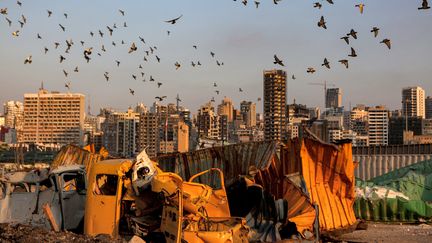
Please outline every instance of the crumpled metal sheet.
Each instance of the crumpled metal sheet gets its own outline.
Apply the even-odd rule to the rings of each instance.
[[[67,145],[63,146],[54,159],[51,165],[51,171],[59,167],[59,166],[70,165],[85,165],[87,174],[90,170],[91,166],[92,165],[102,160],[103,160],[103,156],[99,154],[91,153],[85,150],[73,145]]]
[[[319,217],[320,229],[323,231],[330,231],[345,228],[353,225],[356,221],[353,206],[355,199],[355,190],[354,163],[352,159],[352,147],[350,143],[336,145],[326,144],[314,139],[304,138],[303,140],[297,139],[291,140],[283,152],[282,164],[286,174],[290,173],[299,172],[303,177],[310,195],[311,201],[319,206]]]
[[[219,168],[224,172],[225,184],[228,188],[240,175],[247,175],[251,166],[255,167],[258,171],[263,172],[268,171],[270,167],[277,161],[276,152],[277,142],[253,142],[247,143],[204,149],[186,153],[179,153],[167,155],[162,155],[156,158],[160,168],[164,171],[176,173],[181,176],[184,180],[188,180],[193,175],[211,168]],[[217,178],[209,174],[207,177],[200,178],[200,183],[211,184]],[[274,180],[262,177],[262,183],[271,185]]]

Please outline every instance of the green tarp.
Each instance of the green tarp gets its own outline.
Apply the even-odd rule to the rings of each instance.
[[[432,219],[432,160],[426,160],[385,174],[367,181],[356,180],[357,192],[358,195],[354,205],[356,217],[361,219],[379,221],[398,221],[415,222],[420,219],[424,219],[428,220]]]

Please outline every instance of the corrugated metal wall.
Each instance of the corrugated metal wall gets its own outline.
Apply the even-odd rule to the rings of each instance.
[[[363,180],[368,180],[400,168],[422,161],[432,159],[432,155],[428,154],[386,154],[382,155],[353,155],[353,160],[359,162],[359,165],[355,169],[355,176]]]

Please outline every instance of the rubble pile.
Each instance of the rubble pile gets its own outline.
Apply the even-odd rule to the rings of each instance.
[[[121,239],[114,240],[106,236],[92,237],[80,234],[76,234],[68,231],[58,232],[51,231],[43,228],[20,224],[8,224],[4,223],[0,225],[0,240],[2,243],[23,242],[45,242],[49,243],[60,242],[83,243],[88,242],[98,242],[102,243],[115,242],[128,242]]]

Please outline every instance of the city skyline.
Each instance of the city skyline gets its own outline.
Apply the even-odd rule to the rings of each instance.
[[[0,52],[4,58],[0,59],[0,71],[2,75],[1,103],[11,100],[21,100],[23,93],[35,92],[43,81],[47,89],[65,92],[64,84],[71,81],[71,92],[83,93],[89,98],[94,114],[98,108],[107,106],[122,110],[139,103],[152,104],[155,95],[168,95],[166,103],[175,103],[175,96],[179,93],[183,105],[196,112],[200,105],[214,97],[218,103],[224,96],[231,97],[237,107],[242,100],[249,100],[257,103],[257,112],[262,113],[262,102],[256,101],[263,93],[261,82],[263,70],[280,68],[273,64],[273,54],[283,59],[288,77],[294,74],[297,80],[287,79],[288,103],[296,102],[310,106],[323,106],[324,100],[322,89],[307,83],[327,81],[344,90],[343,105],[348,108],[349,104],[385,105],[392,110],[401,108],[399,89],[410,86],[422,86],[428,96],[432,91],[428,67],[428,45],[432,40],[430,25],[431,11],[417,11],[418,3],[399,0],[390,5],[374,1],[365,1],[365,12],[361,15],[354,6],[355,1],[335,1],[334,5],[324,4],[321,10],[312,7],[313,1],[282,1],[275,5],[270,1],[262,2],[257,10],[251,3],[246,6],[237,1],[216,2],[204,1],[141,3],[106,1],[96,1],[90,2],[78,1],[53,4],[47,1],[24,2],[21,8],[13,1],[2,2],[1,7],[9,9],[8,17],[14,21],[10,28],[5,20],[0,23],[0,31],[7,34],[0,36]],[[159,88],[148,82],[132,79],[131,74],[139,74],[138,64],[143,64],[146,75],[151,75],[164,84]],[[145,64],[142,60],[142,51],[153,45],[158,46],[161,63],[156,63],[154,58]],[[350,60],[350,68],[346,69],[338,63],[338,59],[347,57],[350,45],[357,50],[358,58]],[[65,40],[73,39],[75,43],[64,64],[58,64],[58,55],[64,53]],[[339,37],[348,33],[351,28],[357,29],[359,37],[348,46]],[[107,26],[118,25],[111,37],[90,37],[89,31],[96,32],[100,29],[108,36]],[[95,48],[91,63],[87,65],[82,57],[83,47]],[[322,15],[326,16],[328,30],[318,29],[316,23]],[[17,22],[21,14],[26,14],[28,22],[22,30]],[[131,42],[138,44],[138,54],[126,54]],[[379,42],[384,38],[390,38],[393,44],[391,51]],[[184,16],[174,25],[163,22],[181,14]],[[370,30],[374,25],[381,29],[378,38],[374,38]],[[331,71],[320,66],[325,57],[331,62]],[[201,68],[193,68],[189,62],[199,60],[204,63]],[[314,74],[307,74],[305,69],[311,65],[318,71]],[[101,44],[106,46],[107,52],[98,57],[95,53],[100,52]],[[23,61],[29,55],[33,55],[33,63],[24,65]],[[103,76],[105,71],[109,71],[111,80],[108,85]],[[183,65],[178,71],[173,65],[177,60]],[[20,37],[12,37],[11,32],[21,30]],[[147,45],[140,45],[139,35],[145,38]],[[220,95],[215,94],[214,82],[218,85]],[[53,46],[55,40],[61,44],[57,51]],[[46,56],[42,53],[45,45],[50,49]],[[63,76],[63,68],[70,73],[68,79]],[[128,88],[135,89],[135,96],[129,95]],[[125,9],[125,17],[121,16],[117,9]],[[58,24],[66,25],[66,32],[61,31]],[[75,66],[80,66],[80,73],[72,72]],[[53,10],[53,16],[47,17],[47,9]],[[117,69],[115,59],[120,59],[122,63]],[[215,61],[225,62],[223,66],[217,66]],[[111,41],[118,43],[116,49],[111,45]],[[125,20],[128,28],[120,28]],[[36,38],[37,32],[42,36],[42,41]],[[123,39],[128,43],[123,46],[119,43]],[[86,44],[82,47],[79,40],[84,40]],[[215,53],[215,59],[210,56],[211,50]],[[67,11],[68,19],[62,16]],[[193,45],[199,46],[195,51]]]

